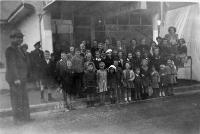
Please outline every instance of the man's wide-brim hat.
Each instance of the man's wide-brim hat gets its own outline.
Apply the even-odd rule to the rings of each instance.
[[[20,30],[18,29],[16,29],[12,31],[10,35],[10,38],[19,37],[23,37],[24,36]]]
[[[40,41],[37,42],[33,45],[36,46],[37,46],[37,45],[41,47]]]

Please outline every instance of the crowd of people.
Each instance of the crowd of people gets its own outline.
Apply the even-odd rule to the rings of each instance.
[[[128,102],[155,97],[161,97],[171,95],[173,95],[173,87],[177,79],[177,67],[181,65],[187,56],[187,48],[185,44],[185,40],[183,38],[179,39],[175,27],[169,27],[168,32],[163,39],[162,37],[156,37],[157,43],[152,41],[149,45],[144,37],[139,41],[132,39],[129,44],[125,46],[120,40],[111,43],[110,39],[106,39],[105,42],[99,42],[94,40],[91,47],[88,47],[86,41],[82,41],[79,47],[70,46],[68,50],[62,50],[60,53],[60,59],[55,59],[55,55],[46,50],[44,52],[40,49],[41,45],[39,41],[34,45],[35,49],[29,54],[30,60],[30,77],[35,81],[38,88],[40,88],[41,94],[41,99],[44,100],[44,92],[48,91],[48,100],[52,100],[51,92],[48,89],[57,84],[62,90],[66,108],[73,109],[71,101],[79,97],[87,97],[87,107],[94,106],[96,102],[103,106],[109,97],[110,103],[130,103]],[[25,44],[21,46],[23,51],[27,53],[28,46]]]

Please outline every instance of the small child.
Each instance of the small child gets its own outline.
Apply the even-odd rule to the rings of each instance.
[[[140,73],[140,68],[136,68],[135,71],[135,78],[134,83],[135,87],[134,96],[135,96],[134,99],[136,100],[140,100],[141,98],[141,91],[143,87],[142,83],[142,79]]]
[[[123,74],[122,79],[124,90],[124,94],[125,98],[124,98],[126,103],[130,102],[131,100],[131,91],[133,90],[134,86],[133,80],[135,79],[135,75],[133,71],[132,69],[131,71],[131,66],[129,62],[128,61],[125,65],[125,70],[123,70]]]
[[[167,66],[166,67],[168,74],[168,93],[169,95],[173,95],[173,87],[176,82],[176,77],[177,73],[176,66],[175,66],[173,61],[169,59],[167,62]]]
[[[105,69],[105,64],[104,62],[100,62],[99,64],[99,68],[100,68],[97,72],[97,80],[100,96],[100,104],[103,105],[105,104],[105,99],[107,88],[107,71]]]
[[[165,93],[168,87],[168,82],[167,73],[165,65],[161,64],[160,67],[160,72],[159,70],[160,78],[160,87],[159,96],[162,97],[160,96],[165,96]]]
[[[116,67],[116,71],[117,83],[117,96],[116,100],[117,98],[117,103],[121,103],[120,102],[122,98],[122,89],[121,91],[122,83],[121,84],[122,76],[122,69],[123,68],[119,67],[119,64],[118,59],[114,59],[114,66]]]
[[[134,61],[133,56],[131,52],[129,52],[127,56],[126,62],[130,62],[129,63],[132,69],[134,68]]]
[[[90,62],[92,63],[88,63],[87,71],[85,72],[83,77],[84,85],[85,90],[87,94],[87,106],[89,107],[94,106],[95,99],[93,98],[95,98],[95,94],[97,86],[96,75],[94,64],[95,63]]]
[[[160,76],[158,72],[156,71],[155,66],[152,66],[151,79],[151,86],[153,89],[153,97],[158,97],[159,95],[159,90]]]
[[[113,65],[111,65],[108,69],[108,89],[110,93],[110,96],[111,104],[114,104],[117,100],[117,91],[118,85],[117,80],[116,67]]]
[[[101,56],[99,51],[95,51],[95,59],[94,57],[93,61],[95,65],[95,67],[98,71],[99,69],[99,64],[102,60],[103,59],[99,56]]]

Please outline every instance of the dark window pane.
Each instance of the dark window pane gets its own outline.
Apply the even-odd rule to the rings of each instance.
[[[151,15],[142,15],[142,25],[152,25],[152,20]]]
[[[104,31],[105,30],[105,26],[103,25],[95,25],[95,31]]]
[[[77,16],[79,17],[75,17],[74,20],[75,25],[82,25],[80,26],[90,25],[90,18],[88,17],[83,17]]]
[[[140,15],[138,14],[132,14],[130,17],[130,24],[135,25],[140,25]]]
[[[117,17],[108,17],[110,18],[106,18],[106,24],[117,24]]]
[[[105,39],[105,32],[95,32],[95,39],[100,42],[103,42]]]
[[[118,18],[118,24],[121,25],[125,25],[129,24],[129,16],[127,15],[120,15]]]

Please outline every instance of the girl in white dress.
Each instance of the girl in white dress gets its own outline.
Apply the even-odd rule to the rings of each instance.
[[[99,68],[100,68],[97,72],[97,80],[100,96],[100,104],[103,105],[105,104],[105,96],[107,89],[107,71],[103,68],[105,68],[105,63],[104,62],[100,62],[99,64]]]

